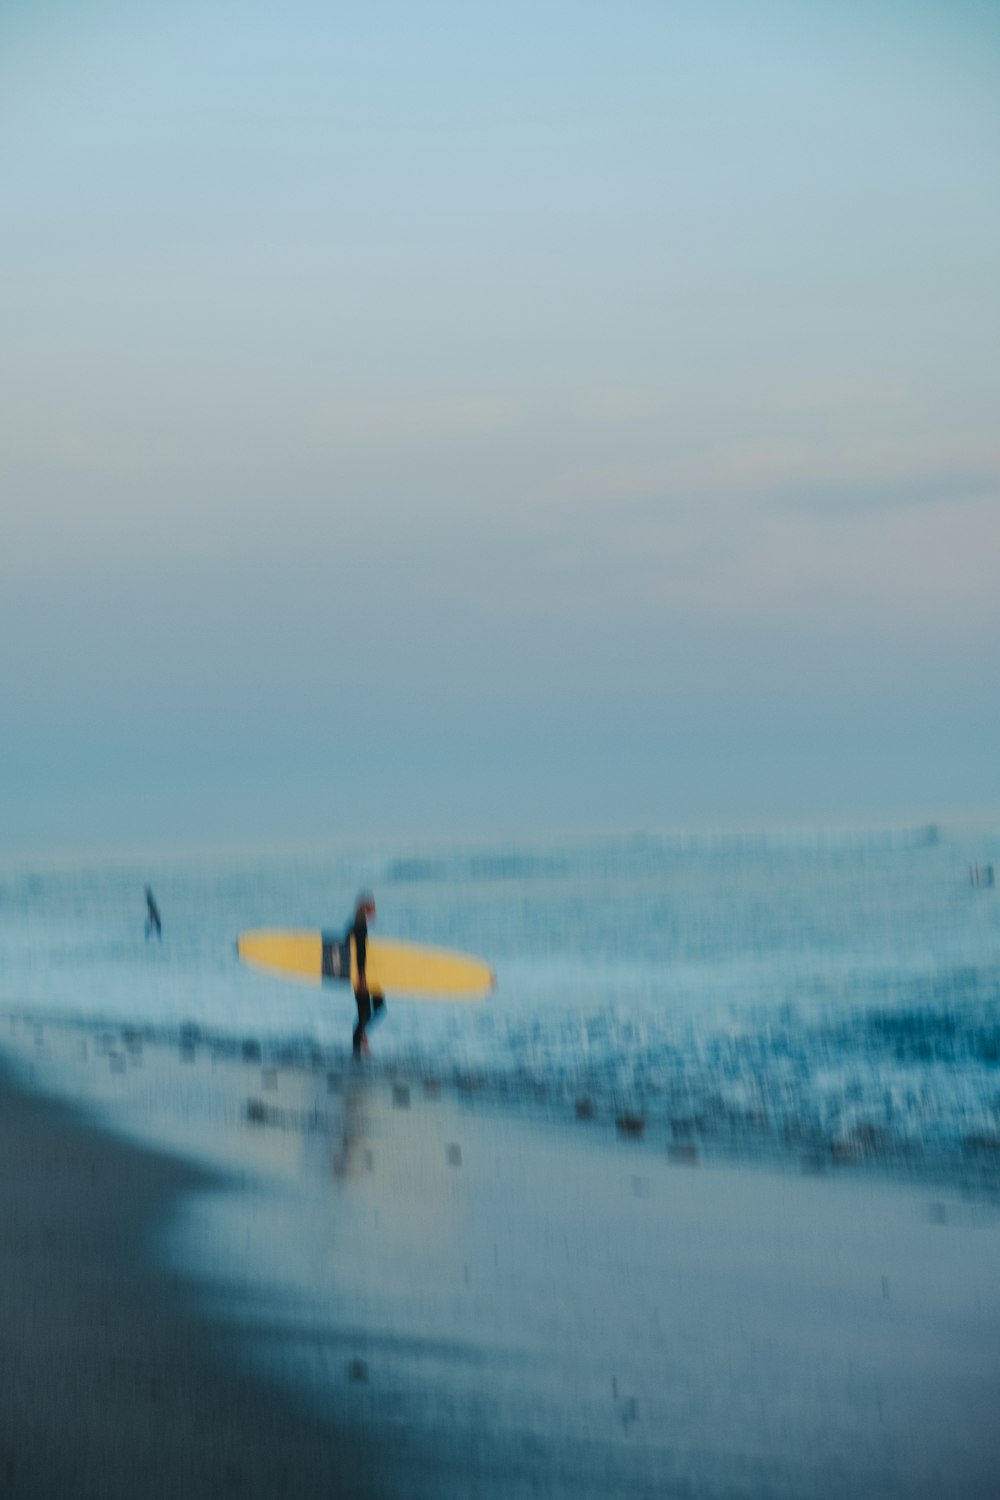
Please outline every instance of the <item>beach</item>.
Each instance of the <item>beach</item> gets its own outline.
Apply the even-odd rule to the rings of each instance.
[[[642,1138],[639,1125],[506,1106],[364,1068],[270,1064],[252,1052],[142,1042],[136,1035],[9,1023],[0,1096],[0,1475],[6,1495],[652,1495],[992,1495],[1000,1456],[1000,1218],[994,1201],[959,1187],[840,1169],[725,1162]]]
[[[180,1288],[151,1264],[150,1244],[179,1196],[204,1188],[204,1176],[176,1161],[131,1147],[90,1127],[61,1105],[13,1091],[5,1077],[0,1083],[0,1192],[3,1202],[0,1259],[0,1487],[6,1496],[282,1494],[343,1482],[355,1493],[368,1493],[355,1439],[333,1424],[322,1426],[212,1358],[210,1332],[184,1312]]]

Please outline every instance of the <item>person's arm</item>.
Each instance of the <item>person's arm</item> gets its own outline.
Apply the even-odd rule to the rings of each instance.
[[[361,928],[357,922],[354,928],[355,952],[358,975],[357,988],[359,994],[368,995],[368,989],[366,971],[367,947],[367,928]]]

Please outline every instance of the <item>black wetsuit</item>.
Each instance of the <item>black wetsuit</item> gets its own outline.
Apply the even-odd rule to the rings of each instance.
[[[368,927],[365,913],[362,909],[356,914],[353,924],[348,928],[347,937],[353,936],[359,982],[355,989],[358,1019],[353,1035],[353,1051],[355,1055],[360,1054],[365,1032],[374,1012],[377,1016],[384,1006],[384,996],[378,992],[370,994],[367,988],[366,964]]]

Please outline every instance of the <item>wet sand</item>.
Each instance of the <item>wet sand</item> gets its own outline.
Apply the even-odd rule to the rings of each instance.
[[[184,1312],[182,1287],[151,1264],[151,1242],[180,1197],[206,1190],[208,1178],[176,1161],[132,1148],[85,1125],[79,1117],[57,1105],[18,1092],[0,1075],[0,1490],[6,1497],[244,1495],[273,1496],[289,1493],[369,1493],[358,1435],[345,1424],[321,1423],[216,1359],[208,1329]]]
[[[995,1209],[959,1193],[839,1173],[819,1178],[669,1155],[602,1122],[533,1118],[370,1072],[268,1067],[255,1059],[36,1035],[12,1049],[20,1087],[0,1073],[0,1488],[4,1495],[419,1495],[984,1496],[996,1494],[1000,1457],[1000,1226]],[[89,1114],[44,1097],[55,1084]],[[116,1120],[130,1140],[88,1122]]]

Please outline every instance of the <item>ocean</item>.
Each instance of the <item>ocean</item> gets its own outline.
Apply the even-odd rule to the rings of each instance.
[[[918,1162],[949,1155],[995,1164],[1000,1155],[1000,889],[989,883],[991,867],[1000,868],[1000,824],[833,831],[589,838],[182,856],[8,860],[0,869],[0,1011],[11,1029],[60,1022],[113,1038],[137,1036],[314,1067],[348,1067],[355,1006],[348,987],[302,987],[245,970],[235,959],[235,934],[250,926],[346,927],[359,888],[375,891],[378,935],[462,949],[488,959],[498,974],[498,991],[481,1007],[390,1000],[386,1019],[372,1030],[372,1070],[508,1104],[632,1122],[673,1142]],[[162,938],[145,938],[145,884],[152,886],[163,918]]]

